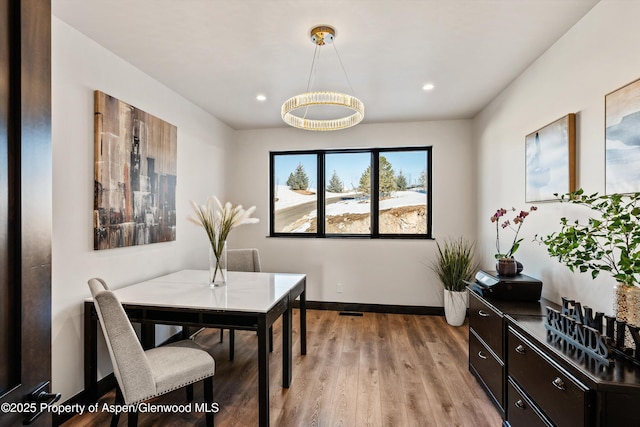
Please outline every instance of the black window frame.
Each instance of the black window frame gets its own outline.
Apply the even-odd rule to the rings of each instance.
[[[318,238],[347,238],[370,239],[432,239],[433,234],[432,229],[432,146],[404,146],[402,147],[389,147],[367,148],[341,149],[291,150],[269,152],[269,192],[270,206],[269,221],[269,237]],[[427,187],[426,196],[427,234],[379,233],[379,157],[382,152],[423,151],[427,152],[426,173]],[[371,153],[371,203],[370,220],[371,232],[367,234],[326,234],[325,229],[325,191],[326,187],[325,164],[325,155],[339,153]],[[285,155],[317,155],[317,161],[317,196],[316,200],[317,206],[317,230],[313,233],[289,232],[278,232],[274,231],[275,221],[275,157]]]

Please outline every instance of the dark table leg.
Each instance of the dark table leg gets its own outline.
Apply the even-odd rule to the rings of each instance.
[[[291,298],[286,309],[282,315],[282,352],[283,374],[283,388],[289,388],[292,376],[292,306],[293,298]]]
[[[304,289],[300,296],[300,337],[301,355],[306,355],[307,351],[306,338],[307,333],[306,328],[306,278],[305,280]]]
[[[141,323],[141,340],[143,348],[146,350],[153,348],[155,348],[155,323]]]
[[[181,335],[182,339],[189,339],[190,335],[190,330],[188,326],[182,326],[182,330]]]
[[[258,336],[258,375],[259,379],[258,383],[259,401],[259,427],[265,427],[269,426],[270,419],[269,410],[269,366],[268,329],[266,322],[266,316],[260,316],[258,319],[258,326],[257,330]]]
[[[98,322],[96,317],[92,315],[93,307],[93,303],[85,302],[84,309],[84,375],[85,397],[85,403],[91,403],[97,401],[97,328]]]

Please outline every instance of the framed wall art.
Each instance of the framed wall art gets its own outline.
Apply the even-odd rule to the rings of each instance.
[[[100,91],[95,91],[94,154],[94,205],[93,218],[95,250],[141,245],[159,242],[174,241],[176,237],[177,127]]]
[[[606,194],[640,192],[640,79],[621,87],[605,96],[605,154]]]
[[[576,147],[575,114],[571,113],[533,132],[525,137],[525,202],[556,201],[555,193],[562,194],[576,190],[576,178],[575,155]]]

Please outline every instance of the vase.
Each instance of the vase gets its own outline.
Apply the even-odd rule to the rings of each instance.
[[[615,287],[613,308],[616,319],[624,321],[629,324],[636,326],[640,326],[640,287],[627,285],[619,282]],[[635,348],[635,345],[630,333],[625,329],[625,346],[631,348]]]
[[[219,250],[217,255],[210,244],[209,251],[210,279],[210,286],[214,287],[226,285],[227,277],[227,243],[225,240]]]
[[[520,274],[521,273],[523,269],[523,264],[518,261],[517,262],[516,260],[517,270],[516,274]]]
[[[454,326],[461,326],[464,322],[466,315],[468,303],[468,291],[452,291],[445,289],[444,292],[444,305],[445,317],[448,324]]]
[[[518,269],[518,265],[517,261],[513,258],[499,258],[496,262],[496,271],[498,275],[505,276],[514,276],[519,273]]]

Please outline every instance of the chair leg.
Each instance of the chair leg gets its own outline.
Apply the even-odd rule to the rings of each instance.
[[[124,405],[124,399],[120,388],[117,384],[116,386],[115,405],[117,406]],[[113,413],[111,421],[111,427],[117,427],[119,421],[120,413],[117,411]]]
[[[181,335],[182,339],[188,339],[190,338],[189,327],[185,326],[182,326],[182,330]]]
[[[213,376],[204,379],[204,393],[205,403],[207,403],[207,411],[205,416],[206,418],[206,427],[214,427],[213,389]]]
[[[193,401],[194,391],[194,389],[193,384],[190,384],[185,387],[186,391],[186,395],[188,403]]]
[[[204,327],[199,329],[193,333],[187,336],[187,339],[192,339],[192,340],[196,338],[198,334],[199,334],[207,328],[204,328]],[[184,327],[182,328],[187,328],[188,331],[189,329],[188,327]]]
[[[138,411],[133,411],[128,413],[128,427],[137,427],[138,421]]]
[[[235,330],[230,328],[229,333],[229,360],[233,360],[234,358],[235,335]]]
[[[220,341],[218,342],[222,343],[223,341],[223,337],[224,333],[223,335],[224,330],[222,329],[220,329]]]

